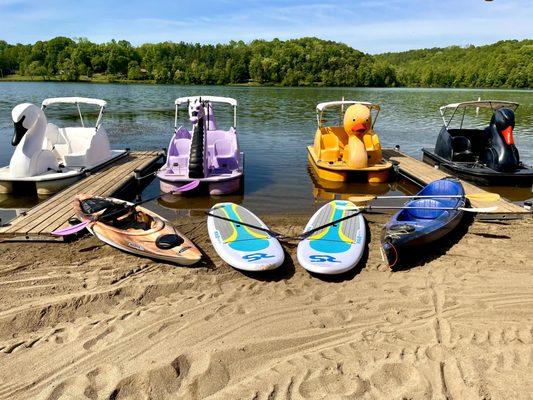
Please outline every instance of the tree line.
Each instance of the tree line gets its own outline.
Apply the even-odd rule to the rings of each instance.
[[[70,39],[63,36],[46,41],[39,41],[33,44],[10,44],[0,40],[0,72],[3,77],[13,74],[47,80],[66,80],[149,81],[157,83],[198,84],[255,84],[293,86],[424,87],[498,87],[531,88],[533,84],[533,40],[508,40],[485,46],[435,48],[374,55],[366,54],[345,44],[313,38],[286,40],[255,40],[249,43],[237,41],[217,45],[167,42],[134,46],[124,40],[98,44],[85,39]]]

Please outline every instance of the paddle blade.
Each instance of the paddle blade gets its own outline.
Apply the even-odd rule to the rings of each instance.
[[[68,236],[78,232],[85,228],[89,225],[90,221],[85,221],[81,223],[76,225],[61,229],[51,232],[52,235],[59,236]]]
[[[377,196],[373,195],[358,195],[354,196],[351,196],[347,199],[350,201],[356,203],[361,203],[370,201],[376,199]]]
[[[483,213],[490,213],[495,211],[499,208],[496,206],[492,206],[494,207],[478,208],[467,208],[459,207],[458,210],[461,210],[466,212]]]
[[[494,202],[500,200],[500,195],[496,193],[484,192],[480,192],[482,193],[478,193],[466,194],[468,195],[464,196],[470,200],[482,201],[487,202]]]

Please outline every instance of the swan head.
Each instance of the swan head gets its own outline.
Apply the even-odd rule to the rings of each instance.
[[[17,146],[20,142],[28,130],[35,125],[39,117],[42,113],[41,109],[33,104],[29,103],[24,103],[18,105],[13,108],[12,113],[12,117],[14,125],[14,135],[12,141],[12,146]]]

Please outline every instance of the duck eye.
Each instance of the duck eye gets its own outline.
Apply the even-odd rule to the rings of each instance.
[[[355,122],[355,118],[354,117],[353,122]]]

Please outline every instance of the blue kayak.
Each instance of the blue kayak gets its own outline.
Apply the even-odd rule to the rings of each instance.
[[[446,178],[429,183],[416,196],[439,196],[448,195],[461,197],[439,198],[415,198],[404,204],[410,209],[403,209],[394,215],[388,223],[384,226],[381,239],[383,249],[386,255],[389,265],[392,267],[398,263],[402,255],[407,256],[412,253],[422,250],[429,244],[444,237],[456,228],[462,220],[464,212],[455,208],[465,207],[466,203],[464,188],[458,180],[451,178]],[[442,208],[454,208],[454,210],[447,210]]]

